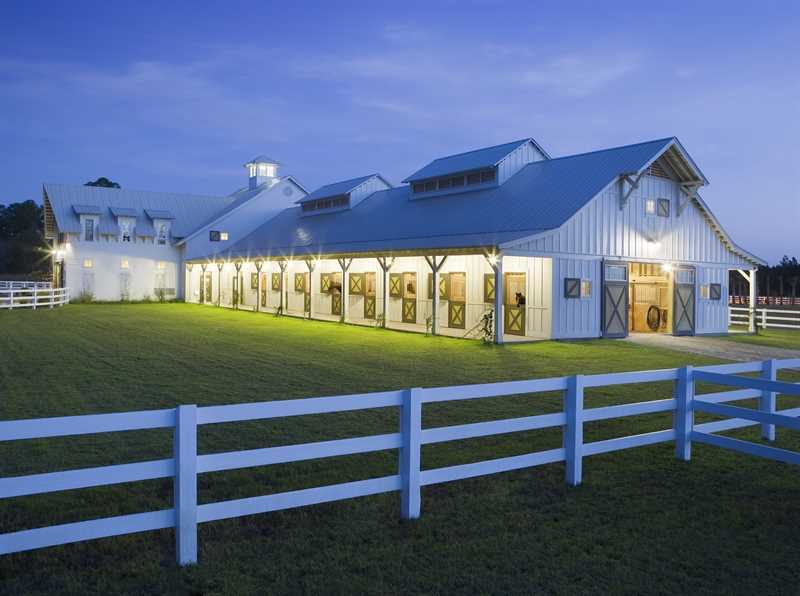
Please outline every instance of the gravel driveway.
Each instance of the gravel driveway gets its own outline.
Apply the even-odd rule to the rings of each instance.
[[[726,340],[718,337],[702,336],[689,337],[650,333],[633,333],[626,340],[642,345],[694,353],[707,356],[736,361],[750,361],[772,359],[789,359],[800,358],[800,350],[795,350],[741,343]]]

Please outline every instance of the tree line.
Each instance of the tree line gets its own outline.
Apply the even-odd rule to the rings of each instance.
[[[3,277],[39,279],[46,279],[51,274],[50,247],[44,237],[44,208],[32,200],[0,205],[0,273]],[[95,186],[111,188],[120,188],[119,184],[104,177],[88,182],[85,186]]]
[[[777,265],[759,267],[757,274],[758,296],[777,298],[800,298],[800,263],[797,258],[785,255]],[[749,296],[749,286],[745,279],[735,271],[731,271],[730,294],[738,296]]]

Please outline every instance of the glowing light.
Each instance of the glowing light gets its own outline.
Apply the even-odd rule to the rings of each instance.
[[[663,272],[668,273],[672,271],[674,266],[670,263],[664,263],[666,264],[662,264],[661,268]]]
[[[488,258],[488,262],[492,265],[494,265],[497,263],[498,259],[496,254],[489,254],[487,258]]]

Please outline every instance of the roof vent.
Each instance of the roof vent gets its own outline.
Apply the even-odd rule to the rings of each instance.
[[[259,155],[243,165],[248,170],[249,184],[249,189],[253,190],[266,183],[273,184],[277,179],[277,172],[280,164],[275,160],[265,155]]]

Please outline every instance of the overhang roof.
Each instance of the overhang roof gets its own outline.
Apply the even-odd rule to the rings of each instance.
[[[170,211],[166,210],[158,209],[145,209],[145,212],[151,220],[160,219],[170,220],[175,219],[174,215]]]
[[[109,209],[114,216],[117,217],[123,216],[130,217],[136,217],[138,214],[137,210],[134,208],[111,206]]]

